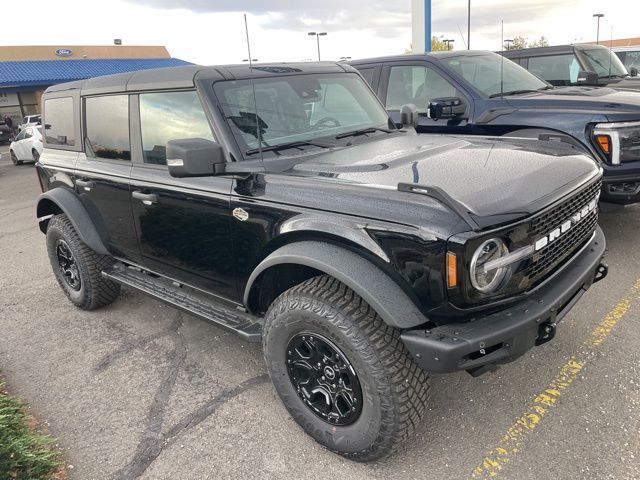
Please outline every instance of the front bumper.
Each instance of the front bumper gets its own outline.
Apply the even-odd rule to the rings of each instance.
[[[604,172],[602,192],[600,200],[606,202],[627,205],[636,203],[640,203],[640,161],[622,164],[619,166],[604,166]]]
[[[501,311],[461,323],[444,325],[427,330],[423,329],[407,330],[400,335],[417,365],[426,370],[435,373],[448,373],[463,370],[475,374],[497,364],[513,361],[535,346],[551,340],[555,334],[556,323],[563,318],[592,284],[604,278],[607,273],[607,267],[602,261],[606,245],[603,231],[598,226],[595,235],[588,246],[553,280],[522,302]]]

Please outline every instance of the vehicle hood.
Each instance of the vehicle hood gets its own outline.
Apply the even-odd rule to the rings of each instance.
[[[324,180],[359,185],[365,187],[385,190],[388,195],[422,195],[434,197],[456,211],[466,211],[478,227],[495,226],[528,216],[562,197],[599,173],[600,169],[592,159],[573,147],[559,142],[519,139],[485,138],[474,136],[419,135],[407,132],[392,134],[384,139],[367,141],[353,146],[307,156],[290,170],[289,174],[318,177]],[[397,191],[399,183],[408,186],[426,187],[410,193]],[[445,196],[439,195],[429,187],[437,187]]]
[[[504,98],[512,107],[522,110],[530,109],[535,110],[543,109],[547,112],[555,111],[574,114],[579,112],[590,115],[605,115],[610,121],[640,119],[640,91],[622,91],[607,87],[559,87],[551,90],[505,97]]]

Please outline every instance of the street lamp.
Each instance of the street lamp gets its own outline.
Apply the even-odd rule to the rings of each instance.
[[[506,43],[506,48],[503,44],[503,48],[506,50],[510,50],[511,44],[515,41],[512,39],[505,39],[504,42],[505,45]]]
[[[254,59],[256,58],[252,59],[251,58],[251,62],[258,62],[258,59]],[[242,62],[249,62],[249,61],[248,57],[247,59],[243,59]]]
[[[455,40],[453,39],[443,39],[443,43],[445,43],[446,47],[447,50],[451,50],[451,43],[455,42]]]
[[[308,36],[316,36],[317,42],[318,61],[320,61],[321,58],[320,53],[320,48],[319,37],[322,36],[326,36],[327,34],[327,32],[308,32]]]
[[[597,18],[597,38],[596,43],[599,44],[599,30],[600,18],[604,17],[606,15],[599,13],[595,14],[592,16]]]
[[[339,58],[341,62],[346,62],[350,60],[353,57],[347,56],[343,56]]]

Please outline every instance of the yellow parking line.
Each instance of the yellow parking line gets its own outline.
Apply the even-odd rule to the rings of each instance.
[[[627,296],[614,307],[591,333],[590,337],[583,343],[579,356],[573,356],[563,365],[558,374],[545,389],[535,396],[524,414],[519,417],[507,430],[496,447],[488,453],[480,465],[473,470],[471,478],[496,478],[504,466],[518,453],[525,438],[535,430],[549,410],[555,405],[562,394],[573,382],[584,367],[591,351],[601,345],[619,321],[623,319],[628,312],[633,301],[640,292],[640,280],[638,280],[630,290]]]

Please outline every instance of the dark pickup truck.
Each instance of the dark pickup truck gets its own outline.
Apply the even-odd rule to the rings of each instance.
[[[633,67],[628,71],[617,54],[604,46],[586,44],[588,45],[565,45],[503,51],[499,53],[525,68],[537,76],[556,86],[606,86],[619,90],[630,90],[640,92],[640,78],[637,69]]]
[[[537,138],[541,136],[574,142],[596,158],[604,170],[603,201],[621,204],[640,203],[640,95],[634,92],[618,91],[608,88],[573,87],[555,88],[518,65],[492,52],[480,51],[453,51],[418,55],[407,55],[355,61],[351,62],[366,78],[385,105],[394,121],[400,122],[400,107],[406,104],[415,104],[419,115],[416,128],[419,133],[445,133]]]
[[[602,171],[591,158],[572,145],[552,141],[425,135],[395,128],[383,106],[354,68],[333,62],[209,67],[192,66],[123,74],[50,87],[42,97],[46,144],[36,168],[43,192],[37,203],[37,215],[55,278],[70,302],[87,311],[115,302],[122,284],[236,333],[248,341],[263,343],[265,363],[276,390],[292,417],[318,442],[348,458],[365,462],[386,455],[407,438],[428,410],[429,374],[465,371],[478,376],[554,338],[557,324],[594,282],[606,276],[604,236],[597,224]]]

